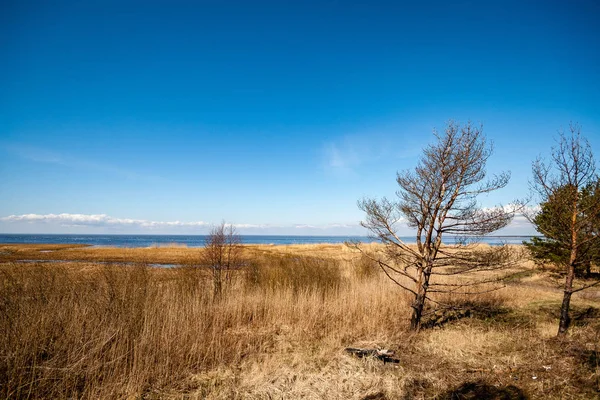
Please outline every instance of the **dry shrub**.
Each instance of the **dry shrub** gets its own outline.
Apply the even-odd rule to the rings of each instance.
[[[359,258],[355,259],[353,263],[353,270],[355,275],[359,280],[363,280],[370,279],[378,275],[379,269],[380,268],[376,261],[375,261],[363,254]]]
[[[342,283],[342,277],[338,261],[332,259],[311,257],[307,256],[266,254],[252,261],[246,271],[246,282],[249,287],[258,288],[265,290],[276,290],[290,288],[295,294],[304,291],[316,291],[323,294],[336,292]]]

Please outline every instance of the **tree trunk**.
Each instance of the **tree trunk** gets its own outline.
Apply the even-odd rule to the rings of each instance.
[[[558,336],[565,336],[568,329],[571,321],[569,313],[570,307],[570,302],[572,294],[573,283],[575,272],[574,264],[572,262],[568,267],[567,274],[564,291],[563,301],[561,306]],[[572,254],[571,258],[575,257]]]
[[[412,305],[413,312],[411,318],[411,330],[416,331],[420,330],[420,324],[426,297],[425,298],[426,293],[418,293],[416,296],[414,301]]]
[[[213,300],[219,299],[221,297],[222,289],[222,283],[221,270],[215,266],[213,270]]]
[[[572,293],[565,288],[563,300],[561,307],[560,316],[559,328],[558,332],[558,336],[562,337],[565,336],[568,329],[570,325],[571,319],[569,314],[570,302]]]
[[[429,267],[426,267],[424,272],[421,273],[421,277],[417,284],[417,293],[414,301],[412,305],[413,312],[411,318],[411,330],[418,332],[420,328],[421,324],[421,319],[426,299],[427,292],[428,288],[428,284],[430,273],[428,273]]]
[[[571,296],[572,296],[573,282],[575,274],[575,266],[577,258],[577,232],[576,228],[577,214],[577,205],[576,200],[574,200],[572,217],[571,220],[571,247],[569,263],[567,270],[567,276],[565,282],[563,301],[561,306],[558,336],[565,336],[571,322],[569,313]],[[574,198],[577,199],[577,193]]]

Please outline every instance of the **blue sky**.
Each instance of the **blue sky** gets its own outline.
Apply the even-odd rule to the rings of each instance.
[[[495,152],[488,165],[489,173],[511,170],[513,179],[505,189],[480,199],[483,206],[504,204],[527,195],[532,159],[541,154],[548,154],[556,131],[578,121],[596,154],[600,154],[600,7],[596,1],[470,1],[380,2],[320,1],[316,2],[148,1],[2,1],[0,11],[0,232],[113,233],[205,233],[208,225],[224,220],[237,224],[241,233],[270,234],[363,234],[357,224],[364,216],[355,203],[362,196],[394,196],[396,171],[414,167],[421,150],[432,138],[432,128],[442,130],[449,119],[482,123],[487,137],[495,142]],[[517,222],[507,233],[528,233],[531,229]]]

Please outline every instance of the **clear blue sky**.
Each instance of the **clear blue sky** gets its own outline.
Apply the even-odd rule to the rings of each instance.
[[[206,225],[224,220],[239,224],[241,233],[360,234],[357,224],[363,217],[355,201],[364,196],[394,196],[396,171],[414,167],[422,147],[432,139],[432,128],[443,129],[447,119],[480,122],[496,147],[488,171],[512,170],[510,186],[480,201],[486,207],[526,196],[532,159],[549,151],[557,130],[576,120],[600,158],[600,4],[596,1],[438,1],[428,2],[272,1],[50,1],[2,0],[0,9],[0,232],[205,233]]]

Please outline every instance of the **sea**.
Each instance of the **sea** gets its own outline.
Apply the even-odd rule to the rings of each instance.
[[[192,247],[203,247],[207,236],[203,235],[132,235],[100,234],[0,234],[0,244],[81,244],[93,246],[137,248],[146,247],[167,247],[171,246]],[[240,235],[241,243],[248,244],[287,245],[292,244],[336,244],[353,241],[366,243],[377,242],[377,240],[366,236],[297,236],[275,235]],[[477,240],[491,245],[514,244],[520,244],[524,241],[530,240],[532,236],[486,236]],[[415,243],[417,239],[413,236],[400,237],[407,243]],[[455,244],[459,239],[455,237],[449,237],[443,241],[447,244]]]

